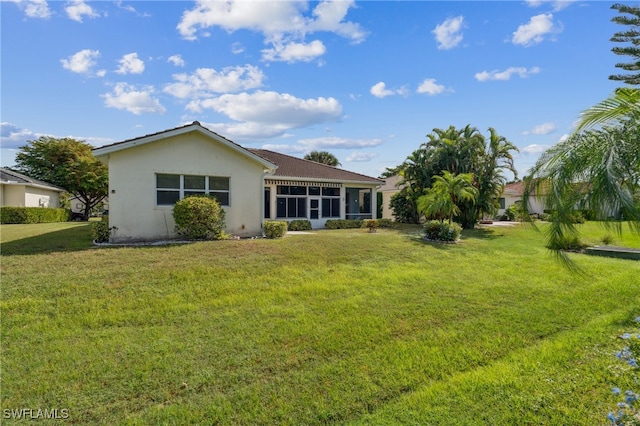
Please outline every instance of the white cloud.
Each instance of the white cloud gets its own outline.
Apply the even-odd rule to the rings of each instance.
[[[517,30],[513,33],[512,42],[515,44],[522,45],[526,47],[542,42],[545,38],[546,35],[556,33],[562,30],[553,23],[553,15],[549,13],[533,16],[527,24],[520,25]]]
[[[540,67],[533,67],[529,69],[525,67],[510,67],[503,71],[494,70],[492,71],[483,71],[475,74],[475,78],[479,81],[483,82],[493,80],[505,81],[509,80],[513,75],[517,75],[521,78],[525,78],[531,75],[536,74],[540,72]]]
[[[30,18],[41,18],[45,19],[51,17],[51,11],[46,0],[13,0],[13,2],[17,4],[20,9],[24,11],[25,15]]]
[[[382,144],[382,140],[378,139],[352,139],[336,137],[324,137],[320,138],[302,139],[298,141],[299,145],[309,150],[330,149],[358,149],[378,146]]]
[[[322,1],[316,5],[309,16],[307,2],[277,1],[250,1],[239,0],[217,1],[197,0],[194,8],[184,12],[177,28],[182,37],[189,40],[194,40],[201,36],[207,36],[206,28],[219,27],[231,32],[242,29],[252,30],[263,34],[266,44],[274,45],[272,49],[266,49],[265,58],[277,58],[272,60],[284,60],[288,62],[296,60],[308,60],[310,54],[317,58],[320,46],[316,41],[308,44],[304,42],[306,36],[311,33],[321,31],[334,33],[349,39],[355,43],[363,42],[367,34],[358,24],[344,20],[348,11],[355,5],[355,1]],[[291,44],[294,50],[304,47],[304,54],[290,54],[289,59],[276,59],[282,57],[278,53]]]
[[[123,55],[119,62],[120,66],[116,71],[116,73],[121,74],[140,74],[145,70],[145,65],[143,61],[137,57],[137,53],[131,53]]]
[[[61,62],[64,68],[76,73],[85,74],[91,73],[92,69],[96,63],[96,59],[100,57],[100,52],[96,50],[85,49],[70,56],[66,59],[62,59]]]
[[[367,152],[354,152],[347,156],[346,161],[349,162],[367,162],[377,157],[377,153]]]
[[[462,32],[464,19],[462,15],[457,17],[447,19],[442,23],[436,26],[432,32],[435,36],[437,44],[437,48],[441,50],[447,50],[455,47],[462,41],[463,37]]]
[[[160,103],[158,99],[153,97],[154,89],[148,85],[139,90],[132,85],[120,82],[116,84],[112,92],[101,96],[105,99],[105,105],[108,107],[125,110],[137,115],[144,113],[165,113],[166,109]]]
[[[26,145],[28,140],[34,140],[41,136],[27,129],[20,128],[14,124],[7,122],[2,122],[0,125],[0,148],[5,149],[16,149]]]
[[[200,111],[204,109],[211,109],[230,118],[235,122],[213,124],[212,129],[220,131],[233,137],[244,138],[260,138],[280,136],[290,129],[301,128],[326,122],[336,121],[341,117],[342,107],[336,99],[332,98],[301,99],[288,94],[269,91],[258,91],[251,94],[246,93],[236,94],[226,94],[216,98],[194,101],[189,104],[187,108],[193,111]]]
[[[297,43],[293,42],[288,44],[273,43],[273,48],[262,50],[264,61],[279,61],[291,63],[299,61],[309,62],[318,57],[323,55],[326,51],[326,48],[322,42],[318,40],[315,40],[310,43]]]
[[[535,126],[532,130],[523,132],[524,135],[532,134],[539,135],[546,135],[551,133],[555,131],[557,126],[553,123],[551,122],[547,122],[542,124]]]
[[[180,67],[184,67],[185,66],[185,62],[181,56],[182,55],[177,54],[169,57],[167,60],[169,62],[176,66]]]
[[[190,75],[184,73],[172,75],[176,83],[171,83],[165,86],[164,91],[176,97],[184,99],[196,99],[210,96],[214,94],[235,92],[243,90],[253,89],[261,87],[265,77],[262,71],[257,67],[250,65],[245,66],[227,67],[219,71],[212,68],[200,68]]]
[[[435,79],[425,79],[419,86],[417,90],[418,93],[424,93],[430,95],[436,95],[444,92],[446,88],[442,85],[437,84]]]
[[[84,0],[71,0],[68,5],[65,9],[69,18],[78,22],[83,22],[83,16],[86,16],[90,18],[95,18],[100,15],[94,11],[92,7],[85,3]]]
[[[244,52],[245,50],[244,46],[239,42],[233,42],[231,48],[231,52],[234,54],[239,54]]]
[[[540,154],[547,150],[547,149],[551,147],[549,145],[531,144],[521,149],[521,153],[535,155]]]
[[[384,82],[379,82],[375,84],[375,85],[371,87],[370,92],[373,95],[379,98],[384,98],[384,97],[393,95],[396,92],[386,89],[386,86]]]
[[[537,7],[548,4],[552,6],[552,11],[559,11],[564,9],[568,7],[572,4],[578,0],[525,0],[527,4],[531,7]]]

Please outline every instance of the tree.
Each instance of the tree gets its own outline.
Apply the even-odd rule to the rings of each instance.
[[[630,17],[625,15],[617,16],[611,19],[613,22],[624,25],[629,25],[631,29],[624,31],[616,32],[610,41],[618,43],[631,43],[631,46],[618,46],[611,48],[612,52],[618,55],[630,56],[633,60],[628,63],[619,63],[614,66],[633,73],[629,74],[620,74],[608,76],[610,80],[622,81],[628,84],[635,85],[640,84],[640,7],[629,6],[617,3],[610,7],[622,14],[628,14],[633,15]]]
[[[326,151],[312,151],[304,156],[304,159],[308,160],[327,165],[334,166],[332,167],[340,166],[341,164],[336,157],[332,154]]]
[[[427,136],[429,140],[410,155],[401,165],[385,172],[391,174],[399,174],[403,179],[400,183],[410,188],[406,195],[405,200],[414,204],[434,182],[434,176],[441,176],[444,170],[454,175],[471,174],[473,186],[477,189],[477,197],[474,201],[463,199],[459,200],[457,213],[454,218],[461,223],[464,228],[473,228],[478,219],[485,215],[493,215],[497,208],[498,200],[506,181],[503,171],[510,170],[517,176],[511,151],[518,151],[515,146],[497,133],[493,128],[488,129],[490,133],[488,141],[475,127],[468,125],[461,129],[456,129],[453,125],[446,129],[435,129]],[[416,211],[415,217],[420,217]]]
[[[16,157],[17,170],[31,177],[51,183],[64,189],[84,203],[83,219],[88,220],[91,209],[103,201],[108,191],[108,171],[106,166],[93,156],[92,147],[85,142],[69,138],[58,139],[47,136],[43,136],[36,140],[28,141],[28,145],[21,147]]]
[[[478,190],[472,185],[472,174],[460,174],[456,175],[444,170],[442,176],[434,176],[434,183],[425,195],[421,196],[418,200],[418,210],[428,217],[433,216],[447,217],[450,225],[453,220],[453,216],[460,213],[460,206],[463,201],[474,203],[478,194]]]

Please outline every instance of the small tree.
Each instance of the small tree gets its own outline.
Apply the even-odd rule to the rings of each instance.
[[[478,192],[472,183],[472,174],[462,174],[456,175],[444,170],[442,176],[434,176],[434,182],[432,186],[425,195],[418,199],[418,210],[427,216],[434,216],[447,217],[450,225],[454,216],[460,213],[459,205],[463,201],[475,202]]]
[[[176,225],[176,231],[181,235],[188,239],[197,239],[201,240],[208,239],[217,240],[225,238],[225,213],[215,198],[207,196],[190,196],[178,201],[175,205],[173,211],[173,215]]]
[[[106,166],[93,156],[92,147],[85,142],[69,138],[58,139],[42,135],[38,140],[28,141],[28,145],[21,147],[16,157],[17,170],[29,176],[63,188],[83,203],[85,207],[83,214],[83,219],[88,220],[91,210],[102,202],[107,195],[108,189],[108,170]]]

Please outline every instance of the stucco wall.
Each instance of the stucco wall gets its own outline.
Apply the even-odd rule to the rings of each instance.
[[[26,207],[25,202],[25,185],[2,185],[3,191],[2,198],[3,206]]]
[[[25,195],[25,207],[44,207],[55,208],[59,207],[59,196],[57,192],[44,189],[37,188],[31,187],[27,187]]]
[[[394,191],[386,191],[382,192],[382,200],[383,204],[382,213],[382,218],[394,220],[395,219],[393,215],[393,210],[390,206],[391,197],[399,192],[399,189]]]
[[[173,206],[156,206],[156,173],[187,175],[220,176],[230,177],[230,205],[225,207],[227,232],[241,236],[260,235],[263,209],[262,195],[263,181],[263,165],[199,133],[188,133],[109,154],[109,225],[118,228],[113,234],[112,241],[117,242],[140,240],[153,240],[177,237],[172,213]]]

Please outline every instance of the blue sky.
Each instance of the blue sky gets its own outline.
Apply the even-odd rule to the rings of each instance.
[[[618,13],[610,8],[613,2],[591,1],[361,1],[292,2],[288,1],[89,1],[1,0],[1,165],[12,166],[17,148],[42,135],[77,138],[99,146],[172,128],[197,120],[210,129],[246,147],[270,149],[299,157],[312,150],[332,151],[345,169],[377,177],[388,167],[396,166],[423,143],[434,128],[474,126],[487,136],[489,126],[520,148],[515,164],[522,175],[532,166],[542,151],[567,136],[581,111],[609,96],[619,84],[608,80],[620,58],[611,53],[610,37],[622,28],[609,20]]]

